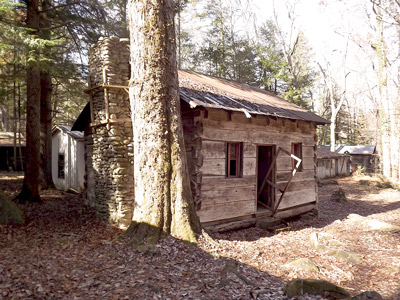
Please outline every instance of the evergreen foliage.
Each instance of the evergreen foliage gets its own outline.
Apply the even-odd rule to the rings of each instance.
[[[285,72],[285,68],[284,55],[282,50],[278,43],[276,36],[276,32],[277,28],[272,21],[268,20],[260,29],[260,40],[257,46],[257,53],[260,60],[262,76],[262,85],[265,89],[270,91],[276,94],[282,94],[284,91],[283,81]]]
[[[310,104],[313,100],[312,88],[318,74],[311,62],[312,58],[312,52],[304,35],[299,31],[295,44],[291,46],[290,51],[285,51],[285,46],[279,37],[283,35],[282,30],[271,20],[267,20],[264,25],[256,29],[257,38],[252,37],[253,33],[244,31],[240,24],[248,12],[238,9],[238,2],[231,0],[220,0],[216,1],[204,0],[191,5],[191,9],[196,8],[197,13],[192,14],[186,11],[192,18],[206,25],[201,27],[207,28],[204,32],[196,30],[196,36],[191,35],[188,30],[181,29],[180,34],[182,42],[181,57],[182,65],[187,68],[210,75],[229,79],[259,86],[305,108],[311,108]]]

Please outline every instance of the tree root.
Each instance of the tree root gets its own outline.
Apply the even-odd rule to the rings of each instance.
[[[23,184],[21,192],[15,197],[15,199],[18,203],[22,204],[29,203],[41,203],[42,201],[42,199],[40,197],[40,195],[36,195],[32,194],[32,191],[24,184]]]
[[[153,252],[155,245],[163,235],[163,233],[160,228],[155,227],[150,225],[146,223],[138,223],[133,220],[128,228],[121,236],[121,238],[125,238],[130,240],[130,244],[132,244],[137,251],[144,252]]]
[[[222,245],[211,236],[210,235],[204,228],[201,231],[201,236],[207,241],[215,246],[221,247]]]

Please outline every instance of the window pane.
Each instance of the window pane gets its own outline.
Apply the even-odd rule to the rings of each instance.
[[[230,159],[236,159],[236,145],[238,144],[234,143],[229,144],[230,146]]]
[[[59,154],[58,159],[58,178],[63,179],[64,179],[65,174],[64,171],[65,161],[64,154]]]
[[[230,160],[229,165],[230,163],[230,169],[229,176],[237,176],[237,170],[236,165],[237,167],[236,160]]]
[[[292,145],[292,154],[301,159],[302,161],[302,144],[300,143],[295,143],[293,144]],[[292,166],[294,169],[297,163],[297,160],[293,159],[292,160]],[[298,168],[298,171],[301,172],[302,170],[302,168],[303,162],[301,162]]]
[[[226,155],[226,176],[229,177],[241,177],[242,169],[241,171],[242,165],[241,167],[242,153],[242,143],[231,143],[227,142]]]

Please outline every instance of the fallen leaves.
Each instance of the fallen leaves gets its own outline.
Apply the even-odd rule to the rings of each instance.
[[[349,200],[346,204],[329,201],[330,193],[339,186],[325,185],[320,189],[319,217],[311,220],[290,220],[292,231],[275,234],[256,228],[215,235],[213,240],[206,236],[200,239],[198,247],[190,246],[171,237],[161,240],[150,253],[134,251],[127,241],[116,239],[122,231],[98,220],[93,210],[84,205],[81,195],[46,190],[42,196],[44,203],[21,206],[31,222],[25,227],[15,228],[13,237],[0,232],[0,299],[206,299],[286,299],[282,290],[284,279],[313,276],[339,284],[355,294],[363,290],[376,290],[389,299],[398,299],[399,288],[400,244],[398,233],[383,234],[372,231],[365,232],[345,220],[351,212],[400,226],[400,196],[398,191],[376,190],[373,185],[361,186],[350,178],[338,180]],[[364,262],[359,266],[352,266],[336,258],[315,250],[310,246],[309,237],[312,232],[329,232],[346,247],[362,256]],[[311,258],[321,271],[312,274],[302,270],[287,270],[283,265],[300,258]],[[9,196],[17,192],[21,179],[3,181],[0,177],[0,184]],[[303,299],[321,299],[316,296]]]

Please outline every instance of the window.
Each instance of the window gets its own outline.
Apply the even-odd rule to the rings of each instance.
[[[229,177],[241,177],[242,175],[242,143],[234,143],[228,142],[227,145],[227,151],[226,172],[226,176]]]
[[[297,157],[303,160],[302,155],[302,144],[300,143],[293,143],[292,146],[292,154]],[[293,170],[298,162],[298,161],[292,158],[292,168]],[[301,172],[303,169],[303,162],[302,160],[297,170],[299,172]]]
[[[64,154],[61,154],[61,152],[58,156],[58,178],[63,179],[65,178],[64,165],[65,167],[65,158]]]

